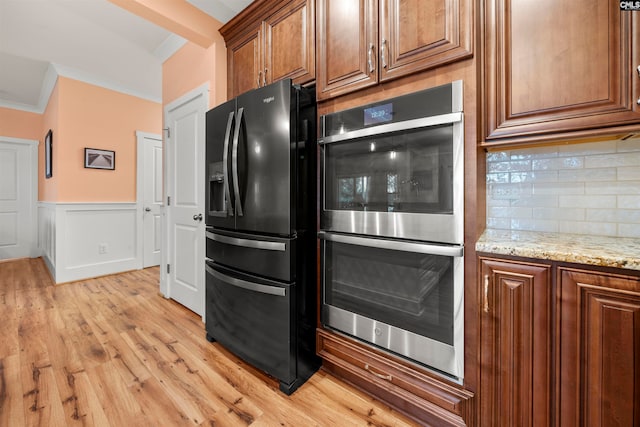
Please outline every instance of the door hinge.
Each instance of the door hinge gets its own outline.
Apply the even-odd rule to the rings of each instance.
[[[170,264],[167,264],[167,274],[170,274]]]
[[[167,138],[170,138],[170,129],[168,126],[167,128],[163,128],[163,130],[167,132]]]
[[[167,206],[170,206],[170,196],[168,196],[167,199]]]

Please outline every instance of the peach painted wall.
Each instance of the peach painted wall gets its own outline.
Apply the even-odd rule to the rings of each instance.
[[[163,83],[163,102],[165,106],[183,95],[209,81],[209,109],[227,100],[226,99],[227,87],[226,83],[227,79],[226,50],[223,38],[219,35],[218,38],[210,47],[205,49],[194,43],[188,42],[172,56],[163,63],[162,77]]]
[[[157,103],[64,77],[59,77],[57,87],[59,91],[58,113],[59,125],[58,137],[54,136],[54,177],[57,177],[57,202],[136,202],[136,130],[160,134],[162,127],[162,105]],[[115,170],[84,169],[84,147],[111,150],[115,151]]]
[[[42,115],[37,113],[28,112],[12,109],[0,107],[0,136],[42,141],[44,137],[42,133]]]
[[[58,160],[60,153],[60,141],[64,140],[59,123],[59,102],[60,98],[59,83],[59,78],[49,98],[47,106],[42,116],[42,122],[40,143],[38,149],[38,201],[54,202],[58,199],[58,184],[61,173],[59,167],[60,163]],[[47,179],[45,176],[45,154],[44,139],[48,130],[52,130],[52,177]]]

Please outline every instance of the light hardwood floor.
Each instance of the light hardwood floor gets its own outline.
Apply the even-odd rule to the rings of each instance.
[[[161,296],[158,291],[158,268],[154,268],[67,284],[54,285],[41,258],[0,263],[0,426],[224,426],[414,426],[411,421],[372,398],[321,370],[290,397],[277,391],[277,383],[239,360],[216,343],[207,343],[201,318],[178,304]]]

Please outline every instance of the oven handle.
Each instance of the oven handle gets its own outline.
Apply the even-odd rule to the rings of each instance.
[[[367,238],[330,233],[320,231],[317,236],[321,239],[339,243],[350,244],[369,247],[409,252],[456,257],[462,257],[465,249],[461,246],[445,246],[419,243],[395,241],[367,237]]]
[[[259,249],[275,251],[286,251],[286,243],[267,241],[236,238],[225,236],[207,231],[206,236],[207,238],[221,243],[255,249]]]
[[[286,289],[281,287],[265,285],[255,283],[235,278],[215,270],[208,265],[205,265],[205,269],[207,273],[223,282],[233,286],[256,292],[277,296],[286,296]]]
[[[367,137],[395,132],[399,131],[415,129],[453,123],[462,122],[462,112],[454,112],[440,115],[386,124],[363,129],[359,129],[341,134],[324,137],[317,143],[321,145],[359,138]]]

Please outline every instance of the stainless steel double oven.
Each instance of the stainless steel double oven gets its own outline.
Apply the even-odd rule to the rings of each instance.
[[[464,377],[463,294],[464,157],[462,81],[456,82],[321,117],[321,212],[320,231],[322,270],[322,321],[324,325],[405,357],[459,382]]]

